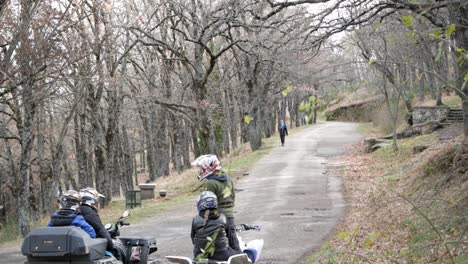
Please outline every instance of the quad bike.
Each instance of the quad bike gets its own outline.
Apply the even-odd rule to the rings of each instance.
[[[230,257],[227,261],[223,261],[211,259],[201,259],[196,262],[192,259],[188,257],[178,256],[166,256],[167,260],[173,263],[184,264],[244,264],[248,264],[252,263],[247,254],[243,253],[244,254],[237,254]],[[256,255],[254,262],[256,262],[260,257],[264,242],[263,239],[256,239],[246,244],[242,241],[242,239],[238,234],[239,245],[240,243],[240,249],[245,252],[245,250],[254,250]],[[252,230],[260,231],[260,227],[257,225],[252,225],[242,224],[236,227],[237,234],[243,231]]]
[[[91,238],[85,231],[78,227],[74,226],[40,227],[30,232],[24,239],[21,250],[23,255],[27,257],[26,263],[37,264],[44,264],[48,263],[59,264],[102,264],[149,263],[148,256],[157,251],[156,240],[153,238],[131,237],[120,237],[119,227],[129,225],[129,223],[125,223],[123,219],[129,215],[129,211],[125,210],[115,224],[108,223],[104,226],[109,232],[114,241],[116,252],[111,253],[106,251],[107,240],[102,238]]]

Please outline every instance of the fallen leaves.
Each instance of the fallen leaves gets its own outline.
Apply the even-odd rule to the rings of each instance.
[[[411,149],[413,144],[418,144],[418,138],[408,140],[402,144],[403,149],[396,153],[372,153],[368,154],[363,152],[365,145],[361,143],[348,147],[346,155],[337,158],[329,164],[330,175],[342,175],[345,199],[348,206],[347,215],[338,228],[336,234],[331,238],[327,247],[313,257],[315,263],[359,263],[363,262],[382,263],[425,263],[447,260],[460,253],[443,246],[445,242],[432,238],[433,231],[416,211],[413,205],[426,206],[418,202],[416,195],[412,198],[414,187],[421,181],[423,168],[434,157],[452,147],[456,143],[455,139],[451,140],[437,140],[437,136],[444,137],[444,133],[454,133],[450,129],[420,140],[433,142],[431,146],[423,152],[413,155]],[[448,238],[453,239],[456,228],[447,228]],[[449,198],[447,204],[450,206],[457,206],[456,198]],[[417,192],[424,193],[428,185],[419,188]],[[411,204],[408,199],[416,199]]]

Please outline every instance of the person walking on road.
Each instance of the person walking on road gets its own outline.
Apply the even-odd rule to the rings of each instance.
[[[199,168],[198,177],[199,181],[207,180],[204,183],[204,191],[210,191],[216,194],[220,212],[224,214],[226,217],[228,229],[229,246],[236,251],[240,251],[239,242],[237,237],[234,219],[234,206],[235,200],[234,185],[232,180],[225,172],[221,170],[221,165],[216,155],[210,154],[199,156],[195,161],[192,162],[192,166],[195,166]]]
[[[278,130],[280,135],[281,145],[284,146],[285,139],[285,136],[289,135],[288,134],[288,132],[287,127],[283,120],[281,120],[279,125],[278,126]]]

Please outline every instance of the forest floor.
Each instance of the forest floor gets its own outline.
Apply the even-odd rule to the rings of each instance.
[[[342,175],[347,212],[341,223],[328,241],[314,254],[306,259],[305,263],[468,263],[467,233],[468,221],[468,183],[467,160],[459,155],[459,150],[462,132],[462,124],[456,124],[430,134],[398,140],[399,148],[398,152],[393,152],[391,146],[384,147],[372,153],[364,153],[364,143],[359,143],[349,147],[344,155],[335,159],[335,164],[329,167],[331,171],[338,170],[338,175]],[[366,124],[359,129],[368,136],[376,136],[383,134]],[[413,146],[427,146],[428,148],[419,154],[413,151]]]

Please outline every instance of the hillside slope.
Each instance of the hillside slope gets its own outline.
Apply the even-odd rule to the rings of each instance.
[[[429,135],[420,136],[399,141],[400,150],[394,154],[389,146],[370,154],[363,153],[364,145],[359,143],[350,148],[347,156],[341,157],[343,161],[335,163],[333,167],[342,169],[348,211],[347,216],[326,245],[306,262],[311,263],[467,263],[468,193],[468,163],[466,157],[460,156],[458,149],[462,125],[455,125]],[[421,154],[413,151],[413,146],[428,146]]]

